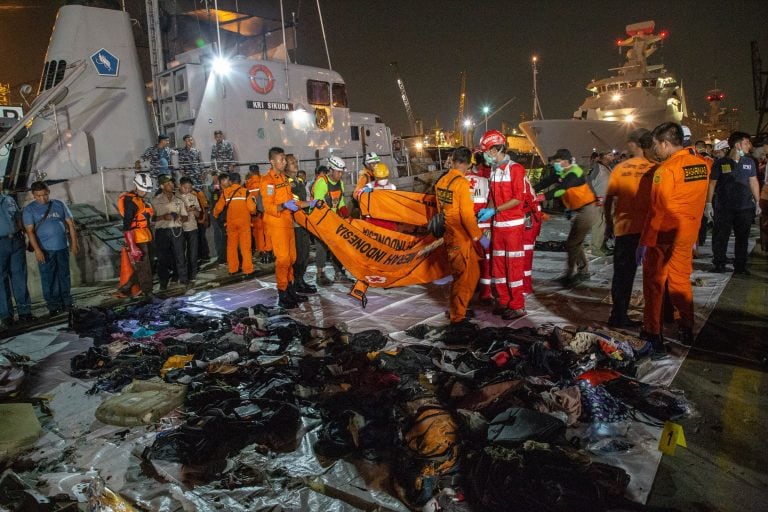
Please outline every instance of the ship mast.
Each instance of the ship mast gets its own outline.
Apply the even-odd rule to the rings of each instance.
[[[541,109],[538,96],[537,85],[537,73],[538,75],[537,65],[538,57],[534,55],[532,58],[533,87],[533,101],[532,120],[543,119],[543,115]]]
[[[157,77],[164,69],[164,63],[161,33],[159,25],[158,6],[158,0],[146,0],[147,24],[148,40],[153,88],[153,118],[156,130],[159,134],[160,119],[159,118],[160,113],[158,108],[155,108],[158,100],[159,86]]]

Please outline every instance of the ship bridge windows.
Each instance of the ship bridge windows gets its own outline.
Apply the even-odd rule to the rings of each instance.
[[[57,61],[53,60],[45,63],[42,79],[41,78],[40,92],[47,90],[59,84],[64,77],[67,64],[65,60],[59,60]]]
[[[328,82],[309,79],[307,82],[307,102],[313,105],[318,105],[329,106],[331,103],[330,84]]]
[[[657,80],[655,79],[647,79],[642,81],[642,86],[648,88],[655,88],[657,85]]]
[[[345,83],[332,83],[332,93],[333,107],[340,107],[344,108],[348,107],[348,103],[346,87]]]
[[[360,135],[359,126],[351,125],[351,140],[354,141],[359,141],[360,139]]]

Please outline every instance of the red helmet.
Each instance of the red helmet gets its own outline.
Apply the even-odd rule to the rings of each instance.
[[[482,151],[485,152],[489,151],[491,147],[498,145],[506,145],[506,138],[500,131],[496,130],[490,130],[484,134],[481,138],[479,142],[479,146]]]

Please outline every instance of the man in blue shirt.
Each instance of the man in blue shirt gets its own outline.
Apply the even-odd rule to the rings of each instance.
[[[725,272],[726,250],[732,229],[735,239],[734,274],[750,274],[746,267],[749,232],[755,216],[760,214],[759,203],[759,187],[757,179],[757,163],[748,154],[752,148],[749,134],[736,131],[730,135],[728,142],[731,149],[728,155],[714,162],[710,176],[710,181],[704,215],[714,222],[712,240],[714,272]]]
[[[22,213],[23,223],[38,263],[42,290],[50,315],[54,316],[72,307],[73,303],[70,291],[71,287],[69,264],[69,251],[76,255],[79,251],[76,231],[71,213],[65,204],[59,200],[50,200],[50,192],[45,182],[37,181],[30,186],[34,201],[25,206]],[[67,243],[69,235],[69,248]]]
[[[27,272],[24,237],[21,227],[21,213],[14,199],[2,192],[0,183],[0,331],[5,330],[13,321],[13,309],[10,292],[15,300],[20,322],[29,322],[35,319],[31,313],[31,302],[27,286]],[[11,284],[10,289],[5,285],[9,279]]]
[[[164,134],[160,134],[156,145],[149,148],[142,154],[142,160],[149,162],[150,168],[150,174],[153,178],[157,178],[159,175],[170,174],[169,166],[170,164],[170,153],[168,149],[169,141],[169,137]]]

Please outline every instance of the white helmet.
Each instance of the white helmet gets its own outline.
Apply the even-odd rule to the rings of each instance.
[[[720,140],[715,144],[713,149],[716,151],[723,150],[728,150],[729,148],[728,141],[726,140]]]
[[[138,191],[149,192],[152,190],[152,180],[149,173],[140,172],[135,175],[134,179],[134,183]]]
[[[330,156],[328,159],[328,166],[329,170],[334,171],[346,171],[346,165],[342,158],[337,156]]]
[[[370,152],[365,155],[364,160],[364,164],[367,165],[375,164],[381,162],[381,160],[379,156],[374,152]]]

